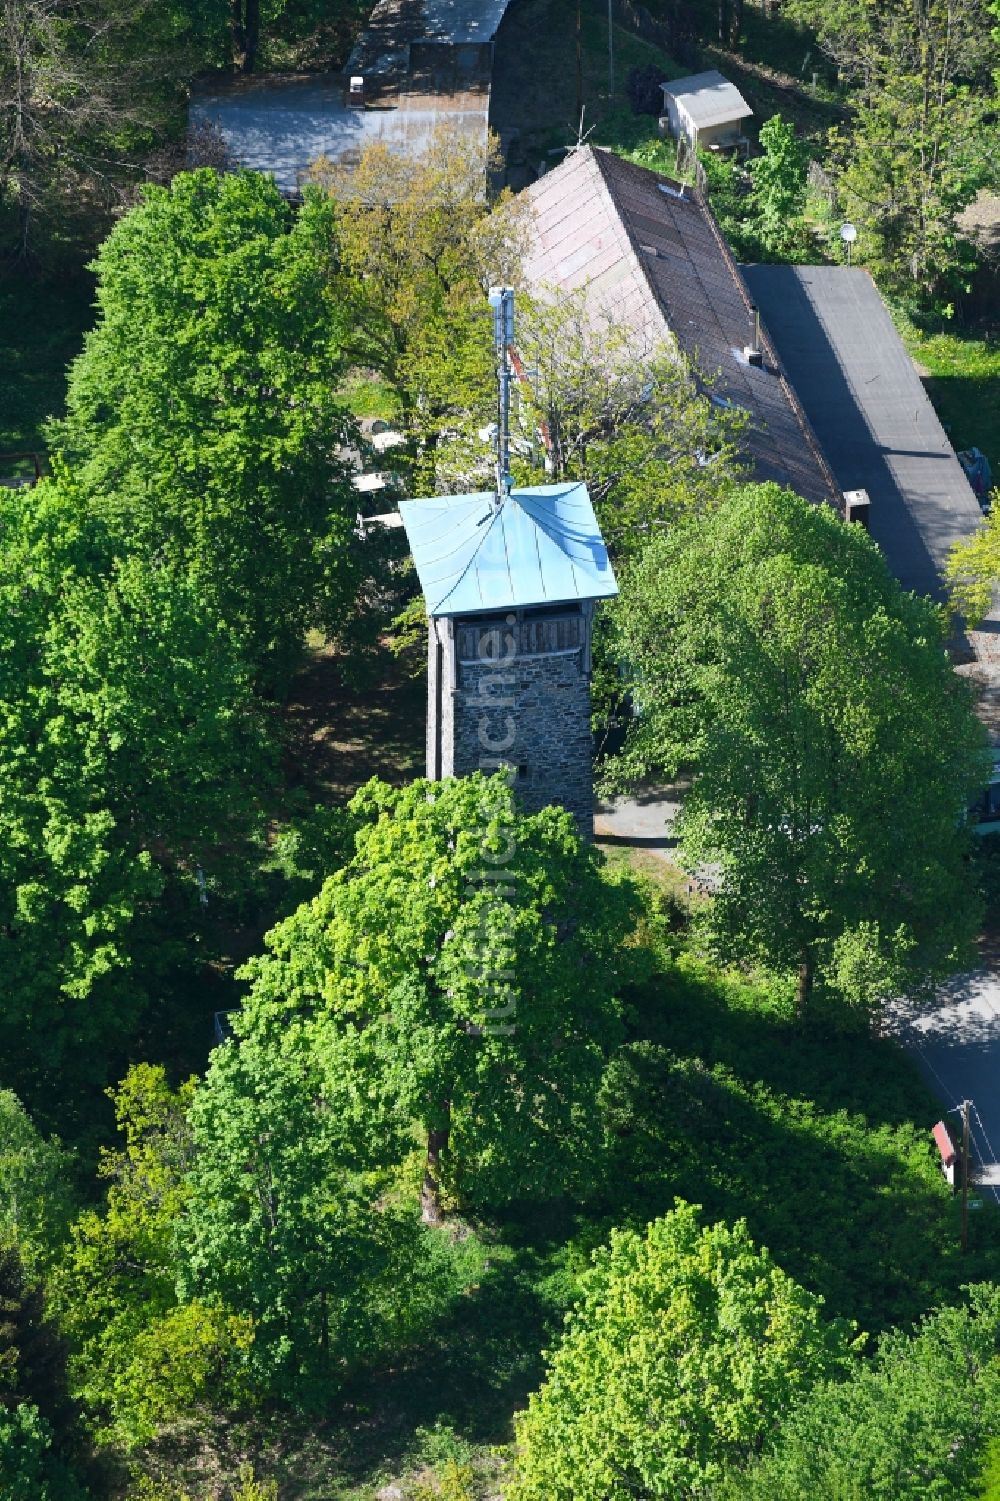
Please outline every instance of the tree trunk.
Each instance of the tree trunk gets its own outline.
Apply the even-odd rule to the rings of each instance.
[[[728,42],[728,36],[727,15],[728,9],[727,0],[718,0],[718,23],[717,27],[719,44],[726,45]]]
[[[733,7],[730,28],[731,45],[735,47],[738,43],[742,29],[744,14],[744,0],[733,0]]]
[[[230,14],[233,61],[236,66],[245,70],[247,43],[246,31],[243,12],[243,0],[231,0]]]
[[[441,1201],[440,1154],[447,1149],[450,1133],[450,1123],[439,1129],[432,1128],[428,1131],[427,1152],[421,1194],[421,1216],[424,1223],[432,1225],[440,1225],[445,1217]],[[450,1120],[450,1104],[446,1108],[446,1118]]]
[[[246,51],[243,66],[244,73],[251,73],[254,69],[259,46],[260,28],[260,5],[259,0],[245,0],[246,18]]]
[[[801,1020],[808,1012],[812,993],[814,976],[814,968],[811,956],[806,956],[800,964],[798,972],[797,993],[797,1013]]]

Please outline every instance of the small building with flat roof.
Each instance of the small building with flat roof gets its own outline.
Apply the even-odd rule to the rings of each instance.
[[[664,111],[672,135],[691,150],[730,147],[745,143],[744,123],[754,113],[735,85],[715,69],[663,83]]]

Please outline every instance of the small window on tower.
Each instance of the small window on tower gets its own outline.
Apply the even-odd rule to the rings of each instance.
[[[528,778],[528,767],[527,763],[520,763],[518,766],[518,778],[522,780]]]

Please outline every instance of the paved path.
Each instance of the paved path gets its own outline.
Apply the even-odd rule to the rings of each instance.
[[[619,797],[598,803],[595,818],[595,834],[598,841],[604,844],[645,849],[666,858],[678,842],[673,836],[673,822],[680,808],[679,790],[675,787],[642,789],[629,797]]]

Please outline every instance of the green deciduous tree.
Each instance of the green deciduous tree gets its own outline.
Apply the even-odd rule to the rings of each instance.
[[[790,256],[803,249],[804,232],[803,213],[805,203],[808,157],[805,145],[797,137],[794,125],[775,115],[762,124],[758,135],[762,153],[749,164],[753,190],[754,231],[767,253],[780,257]]]
[[[953,546],[946,565],[946,575],[952,607],[973,625],[978,624],[991,608],[997,583],[1000,579],[1000,505],[994,491],[994,503],[981,528],[972,536]]]
[[[636,909],[629,887],[604,877],[597,854],[581,844],[569,814],[553,806],[534,816],[519,815],[503,773],[431,784],[420,779],[401,791],[373,782],[350,805],[363,821],[352,860],[326,883],[320,895],[268,935],[269,954],[248,966],[253,989],[240,1027],[251,1035],[278,1037],[293,1023],[307,1027],[323,1075],[345,1094],[358,1138],[371,1131],[376,1110],[386,1130],[418,1121],[427,1152],[422,1205],[426,1220],[440,1219],[446,1191],[474,1204],[565,1192],[587,1181],[594,1168],[591,1113],[608,1049],[619,1036],[619,1000],[633,960],[626,944]]]
[[[610,315],[595,319],[586,291],[525,303],[516,332],[518,351],[528,375],[517,389],[521,435],[533,443],[533,455],[514,464],[522,478],[586,481],[611,553],[617,561],[640,550],[653,533],[684,515],[716,506],[730,490],[739,471],[738,440],[745,424],[740,414],[712,406],[709,395],[715,372],[696,370],[672,345],[649,342],[645,347]]]
[[[854,85],[855,121],[834,133],[833,153],[843,207],[859,229],[858,250],[884,285],[897,292],[940,303],[963,286],[975,261],[974,247],[958,232],[957,217],[983,184],[995,178],[1000,162],[1000,134],[997,129],[988,8],[984,0],[891,0],[877,7],[858,0],[794,0],[790,13],[814,27],[845,78]]]
[[[728,1467],[749,1462],[780,1415],[817,1381],[849,1369],[853,1340],[851,1326],[822,1319],[821,1301],[790,1279],[750,1238],[744,1223],[700,1227],[695,1209],[680,1202],[672,1213],[650,1225],[645,1235],[617,1230],[584,1277],[581,1301],[567,1318],[565,1332],[550,1357],[546,1381],[516,1421],[517,1466],[511,1501],[625,1501],[638,1495],[671,1499],[706,1496]]]
[[[26,1274],[19,1252],[0,1227],[0,1498],[4,1501],[72,1501],[82,1494],[70,1477],[70,1464],[83,1451],[76,1413],[67,1388],[65,1346],[46,1312],[44,1295],[40,1285]]]
[[[52,442],[65,455],[92,508],[128,550],[186,573],[246,648],[252,666],[278,688],[301,650],[306,629],[315,625],[336,632],[357,584],[350,536],[355,509],[352,486],[337,451],[349,425],[334,396],[341,365],[337,339],[343,312],[332,293],[327,269],[334,252],[334,215],[328,199],[315,194],[295,213],[269,179],[248,171],[223,176],[204,169],[176,176],[169,189],[148,188],[143,201],[116,226],[97,258],[99,320],[70,376],[67,419],[53,427]]]
[[[0,772],[5,790],[0,810],[0,970],[5,998],[0,1033],[7,1041],[7,1079],[19,1087],[62,1065],[64,1081],[100,1066],[108,1039],[127,1031],[142,1006],[143,980],[130,974],[168,871],[203,864],[210,870],[254,837],[259,826],[259,790],[268,778],[267,738],[253,701],[242,653],[195,579],[138,556],[115,560],[106,531],[71,482],[48,480],[33,492],[30,510],[12,493],[0,506],[3,549],[0,565]]]
[[[72,1157],[56,1138],[43,1138],[13,1092],[2,1090],[0,1094],[0,1243],[15,1245],[30,1272],[34,1272],[50,1260],[64,1239],[74,1210],[70,1176]]]
[[[84,1501],[87,1494],[74,1478],[69,1467],[54,1450],[52,1427],[32,1404],[23,1402],[12,1407],[0,1406],[0,1501]]]
[[[153,145],[181,129],[186,85],[207,59],[215,60],[225,21],[225,0],[95,0],[84,6],[67,7],[58,0],[4,0],[0,7],[0,256],[34,256],[75,233],[90,236],[122,204]]]
[[[74,1389],[101,1429],[130,1444],[144,1441],[162,1421],[186,1412],[209,1394],[220,1401],[242,1390],[242,1372],[253,1329],[249,1319],[197,1301],[177,1305],[173,1236],[186,1194],[185,1176],[193,1154],[187,1116],[194,1085],[191,1080],[175,1092],[168,1088],[163,1069],[138,1064],[113,1094],[118,1124],[126,1140],[123,1152],[105,1152],[100,1174],[111,1180],[104,1211],[86,1210],[74,1224],[71,1243],[53,1278],[52,1303],[73,1350],[69,1367]]]
[[[321,1402],[350,1367],[381,1350],[397,1347],[418,1331],[433,1302],[434,1261],[411,1205],[400,1204],[380,1166],[401,1151],[397,1133],[382,1131],[378,1101],[371,1101],[368,1119],[359,1122],[356,1104],[323,1069],[303,1029],[292,1022],[286,1035],[267,1045],[250,1038],[219,1048],[190,1112],[194,1158],[186,1183],[186,1203],[176,1234],[180,1297],[235,1309],[252,1322],[254,1338],[248,1353],[249,1378],[255,1392],[310,1406]]]
[[[979,908],[970,881],[965,806],[985,776],[983,739],[966,686],[950,670],[941,615],[931,601],[902,593],[866,533],[774,486],[750,487],[724,508],[653,543],[630,577],[617,618],[619,651],[635,668],[639,712],[623,762],[628,774],[694,772],[679,824],[684,852],[690,864],[718,863],[719,889],[705,921],[722,954],[799,972],[799,1005],[808,1008],[816,978],[826,994],[864,1009],[884,995],[925,986],[959,962],[975,934]]]
[[[846,1501],[944,1501],[974,1501],[982,1495],[979,1478],[985,1444],[1000,1435],[1000,1291],[990,1283],[971,1288],[967,1307],[941,1309],[922,1322],[911,1335],[899,1330],[884,1338],[874,1362],[861,1366],[846,1384],[820,1386],[789,1414],[770,1454],[747,1475],[733,1478],[717,1494],[726,1501],[812,1501],[821,1496]]]
[[[495,413],[491,316],[484,296],[489,285],[519,280],[526,206],[505,193],[491,206],[487,194],[489,177],[500,165],[499,145],[458,143],[449,131],[439,130],[420,155],[402,155],[377,144],[364,149],[357,167],[347,173],[320,159],[312,169],[314,178],[335,196],[340,262],[335,284],[350,303],[353,325],[347,347],[355,364],[376,371],[391,388],[399,404],[403,426],[414,441],[411,459],[415,486],[434,489],[441,436],[459,426],[468,429],[489,421]]]

